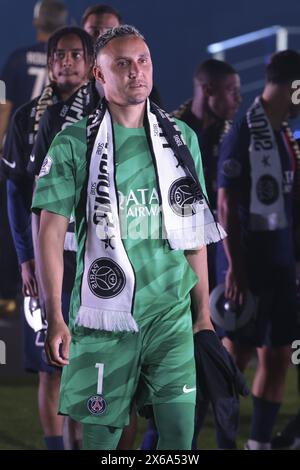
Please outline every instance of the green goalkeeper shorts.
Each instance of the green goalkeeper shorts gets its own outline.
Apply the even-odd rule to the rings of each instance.
[[[73,337],[70,348],[70,364],[63,369],[60,399],[60,413],[69,415],[74,419],[83,423],[123,427],[128,424],[130,409],[133,399],[137,401],[139,407],[165,403],[195,403],[196,389],[195,366],[190,302],[188,301],[185,308],[176,307],[158,316],[149,317],[143,321],[139,321],[139,333],[119,332],[97,332],[80,327]]]

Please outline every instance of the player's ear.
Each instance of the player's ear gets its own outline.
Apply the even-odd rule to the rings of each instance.
[[[92,79],[93,75],[93,68],[94,62],[93,57],[89,56],[86,60],[86,65],[87,75],[89,80]]]
[[[93,73],[96,80],[103,84],[105,83],[105,80],[100,66],[96,64],[95,64],[93,68]]]
[[[49,81],[52,82],[54,81],[54,76],[52,70],[53,65],[53,61],[51,57],[50,56],[47,63],[48,75]]]
[[[214,91],[212,85],[209,83],[205,83],[207,84],[203,84],[203,91],[205,96],[208,97],[212,96],[214,93]]]

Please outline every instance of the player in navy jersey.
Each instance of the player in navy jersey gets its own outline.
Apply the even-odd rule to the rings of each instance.
[[[0,105],[0,142],[2,143],[8,124],[10,116],[13,112],[23,104],[40,95],[43,88],[47,82],[47,67],[46,44],[51,34],[56,30],[64,26],[66,22],[67,14],[66,8],[60,0],[44,0],[37,3],[34,9],[34,14],[33,23],[37,31],[37,43],[27,47],[18,49],[10,55],[5,64],[1,74],[1,79],[6,83],[6,105]]]
[[[21,266],[23,289],[24,295],[34,297],[38,295],[31,232],[31,220],[30,209],[33,185],[33,178],[28,176],[26,169],[28,163],[32,157],[32,150],[41,122],[41,117],[50,105],[57,110],[56,120],[49,131],[49,146],[52,138],[64,127],[92,111],[98,100],[98,95],[90,86],[88,80],[92,64],[93,46],[90,36],[80,28],[74,27],[68,27],[60,30],[52,35],[48,44],[48,65],[52,79],[50,85],[45,87],[41,95],[20,108],[15,114],[9,129],[8,136],[5,146],[2,166],[8,181],[7,183],[10,221],[19,262]],[[34,331],[25,321],[25,365],[28,370],[39,371],[40,382],[39,395],[40,414],[44,432],[46,444],[49,449],[62,448],[62,417],[57,416],[57,402],[60,378],[60,371],[48,365],[46,361],[43,346],[45,335],[45,324],[42,330]],[[75,255],[71,240],[65,255],[67,269],[62,301],[65,318],[68,311],[69,296],[72,286],[72,280],[74,276]],[[73,239],[71,234],[68,239]]]
[[[291,359],[290,345],[296,333],[295,261],[292,234],[292,193],[295,162],[294,144],[286,120],[298,115],[300,106],[292,103],[292,82],[300,76],[300,56],[296,51],[287,50],[274,55],[267,67],[267,81],[261,96],[257,98],[245,116],[230,131],[222,143],[218,173],[218,196],[219,216],[228,234],[227,240],[218,248],[217,265],[218,282],[225,282],[225,295],[238,305],[243,303],[248,288],[258,300],[255,322],[246,329],[227,334],[226,345],[234,355],[240,368],[245,368],[256,347],[258,363],[252,388],[253,400],[253,410],[251,431],[247,449],[269,449],[272,430],[281,402],[287,369]]]
[[[35,4],[33,22],[37,32],[37,43],[27,47],[18,49],[11,54],[6,61],[1,73],[1,79],[5,82],[6,88],[6,103],[0,105],[0,155],[2,152],[2,147],[10,118],[15,110],[23,104],[40,94],[47,80],[46,55],[46,43],[50,35],[57,29],[61,27],[65,24],[67,16],[67,11],[62,1],[56,0],[43,0]],[[0,180],[0,257],[3,268],[1,271],[0,282],[0,298],[3,297],[0,301],[3,306],[13,304],[7,299],[15,299],[17,292],[17,286],[18,272],[17,263],[11,240],[10,232],[7,217],[5,184]]]

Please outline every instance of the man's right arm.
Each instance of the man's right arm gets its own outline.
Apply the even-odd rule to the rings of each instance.
[[[45,345],[45,349],[49,359],[52,364],[61,366],[69,364],[68,358],[70,339],[70,334],[67,326],[64,321],[61,308],[62,281],[63,279],[63,259],[64,241],[69,220],[63,216],[42,210],[41,215],[38,241],[39,263],[39,270],[41,279],[48,325],[48,331]]]
[[[241,196],[241,192],[245,191],[244,173],[245,157],[248,147],[248,134],[245,120],[239,123],[234,125],[223,141],[220,150],[220,155],[218,165],[218,217],[228,236],[223,240],[223,244],[228,263],[228,268],[225,279],[225,293],[226,297],[242,305],[247,288],[244,259],[241,242],[241,230],[240,219],[238,209],[238,204]]]
[[[241,248],[241,236],[240,223],[238,213],[238,198],[237,191],[226,188],[220,188],[218,191],[218,218],[228,235],[223,241],[224,248],[228,262],[228,268],[225,280],[225,297],[231,299],[240,304],[242,304],[247,287],[246,275],[245,275],[243,255]]]

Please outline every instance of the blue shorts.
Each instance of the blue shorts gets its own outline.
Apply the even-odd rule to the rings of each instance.
[[[27,321],[23,313],[23,318],[24,352],[24,367],[27,372],[42,372],[53,373],[61,368],[48,364],[44,347],[44,344],[46,336],[46,328],[37,332],[34,331]],[[69,309],[71,293],[62,293],[62,310],[65,322],[68,323]]]
[[[296,285],[296,274],[293,265],[282,266],[276,265],[272,267],[261,265],[258,270],[255,259],[248,263],[247,273],[250,291],[258,298],[258,306],[255,319],[242,329],[235,332],[223,332],[223,336],[226,336],[233,341],[237,341],[246,345],[257,347],[265,345],[269,347],[278,347],[291,344],[291,342],[299,336],[297,324]],[[217,271],[217,279],[218,283],[224,283],[226,270],[225,264],[219,263]],[[218,327],[218,334],[222,333]]]

